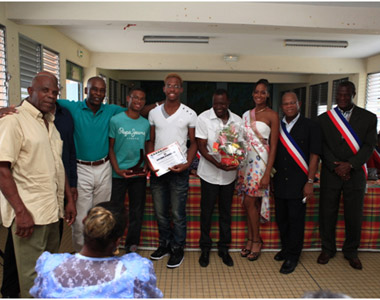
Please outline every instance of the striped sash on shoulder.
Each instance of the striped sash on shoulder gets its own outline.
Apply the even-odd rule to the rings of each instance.
[[[308,176],[308,165],[306,162],[306,157],[305,155],[294,139],[292,137],[287,130],[286,127],[285,123],[281,120],[280,133],[280,140],[290,155],[305,174]]]
[[[327,113],[330,119],[341,134],[354,154],[356,155],[360,149],[360,148],[362,144],[359,138],[351,126],[348,122],[344,117],[338,108],[339,107],[335,107],[335,108],[328,111]],[[362,167],[364,172],[366,176],[366,178],[368,174],[366,165],[365,163]]]

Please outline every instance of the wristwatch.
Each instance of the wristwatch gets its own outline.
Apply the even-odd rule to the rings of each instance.
[[[314,183],[314,180],[312,178],[308,178],[307,184],[308,183]]]

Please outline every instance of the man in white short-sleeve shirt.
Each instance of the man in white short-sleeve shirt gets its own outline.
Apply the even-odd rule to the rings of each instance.
[[[169,74],[165,79],[165,85],[163,90],[166,95],[165,103],[158,106],[149,112],[149,121],[151,126],[150,139],[147,150],[148,153],[166,146],[174,142],[179,142],[182,151],[187,158],[187,162],[170,168],[170,172],[158,177],[152,172],[150,184],[159,233],[159,246],[155,252],[151,254],[150,258],[154,260],[158,260],[170,254],[170,257],[167,264],[167,268],[176,268],[182,263],[184,256],[184,250],[186,235],[186,206],[189,183],[189,167],[195,156],[197,149],[195,137],[195,128],[197,116],[193,110],[180,102],[180,96],[183,91],[182,80],[180,76],[176,74]],[[190,148],[185,147],[189,138]],[[171,213],[168,211],[171,206]]]
[[[222,163],[210,154],[218,136],[218,132],[224,127],[234,123],[238,126],[242,121],[240,117],[232,112],[228,109],[230,102],[228,98],[227,91],[223,89],[217,89],[213,95],[213,99],[212,108],[199,115],[196,127],[196,135],[198,146],[201,156],[197,172],[201,180],[201,228],[200,247],[202,251],[199,260],[199,264],[203,267],[207,267],[209,263],[209,255],[212,244],[210,233],[212,215],[216,201],[219,200],[219,231],[218,254],[227,266],[233,266],[233,261],[228,252],[229,245],[231,241],[231,207],[237,172],[237,166],[228,166]]]

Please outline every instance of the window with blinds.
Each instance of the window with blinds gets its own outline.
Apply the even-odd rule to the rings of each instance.
[[[298,99],[301,103],[301,107],[300,111],[301,115],[305,116],[306,100],[306,87],[301,87],[293,90],[293,91],[297,96]]]
[[[109,104],[116,104],[117,102],[117,86],[118,82],[110,78],[109,81]]]
[[[41,45],[21,35],[19,37],[19,46],[20,68],[20,79],[21,95],[21,99],[25,99],[28,95],[27,88],[29,87],[34,76],[42,69],[41,64]]]
[[[347,77],[339,79],[333,81],[332,96],[332,106],[333,108],[336,104],[336,94],[338,86],[341,82],[344,82],[349,80],[349,78]]]
[[[121,106],[126,107],[127,105],[126,96],[127,98],[127,86],[124,84],[120,84],[120,88],[121,102]]]
[[[55,75],[58,80],[58,85],[60,88],[60,65],[59,54],[55,52],[44,47],[42,48],[43,60],[42,69],[51,73]]]
[[[36,74],[42,70],[47,71],[53,73],[57,77],[58,81],[58,85],[60,86],[60,73],[59,54],[48,49],[43,47],[42,45],[22,35],[19,35],[19,46],[20,68],[20,76],[21,98],[22,100],[28,96],[27,89],[30,85],[33,78]]]
[[[6,61],[6,57],[5,36],[5,27],[0,25],[0,107],[7,107],[8,105],[8,97],[7,76]]]
[[[322,83],[310,86],[309,99],[310,110],[309,111],[309,117],[312,119],[327,111],[328,86],[328,82],[324,82],[326,83]]]
[[[379,132],[380,128],[380,77],[380,73],[379,73],[368,74],[367,79],[366,100],[366,109],[372,112],[377,115],[377,132]]]

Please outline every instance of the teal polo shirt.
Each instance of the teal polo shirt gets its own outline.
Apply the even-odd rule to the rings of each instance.
[[[71,101],[60,99],[57,102],[62,106],[69,110],[74,120],[74,140],[76,148],[77,159],[87,161],[97,161],[107,156],[109,151],[109,127],[110,119],[115,115],[127,109],[125,108],[111,104],[102,104],[100,108],[94,116],[93,111],[86,105],[86,99],[83,101]]]

